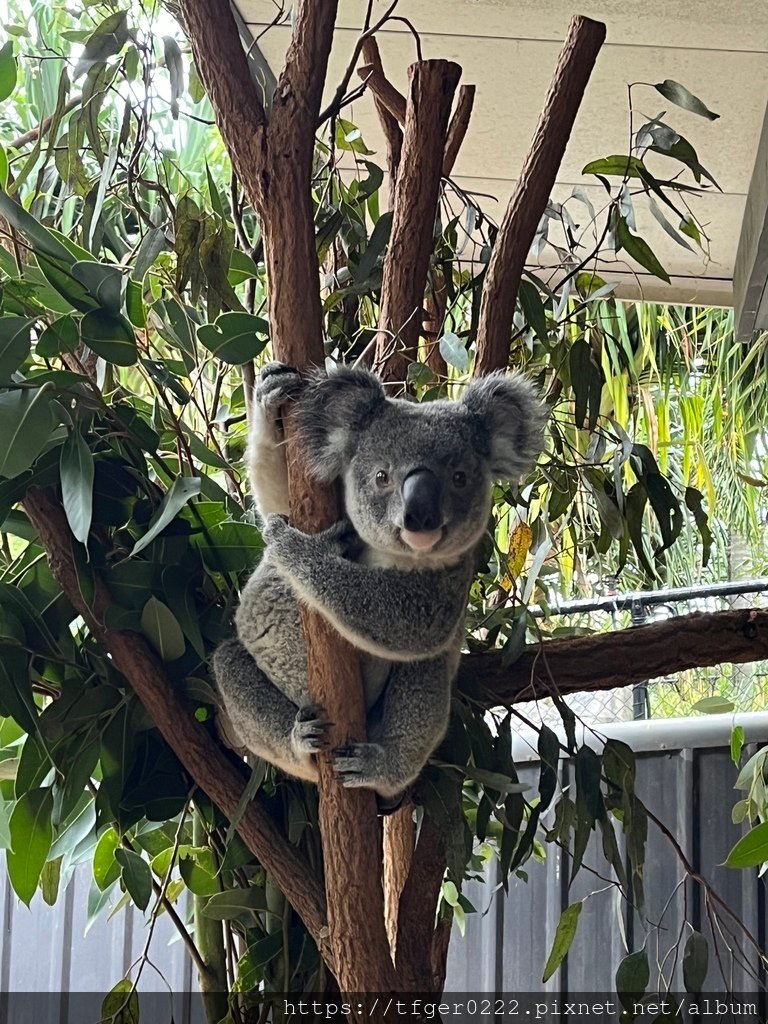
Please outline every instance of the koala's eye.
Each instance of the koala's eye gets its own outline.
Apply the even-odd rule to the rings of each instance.
[[[466,474],[462,471],[456,471],[453,476],[453,482],[454,486],[458,488],[462,488],[466,486],[467,480]]]
[[[385,487],[389,482],[389,476],[386,471],[382,470],[378,470],[376,474],[375,478],[377,485],[381,487]]]

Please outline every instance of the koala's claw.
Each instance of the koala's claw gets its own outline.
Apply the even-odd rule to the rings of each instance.
[[[317,705],[305,705],[298,710],[292,732],[292,739],[294,747],[300,755],[316,754],[326,744],[328,731],[331,725],[323,708]]]
[[[257,401],[266,408],[276,408],[298,395],[306,386],[305,380],[297,370],[289,365],[277,362],[270,362],[262,368],[259,381],[256,387],[255,396]]]
[[[333,749],[333,768],[339,776],[343,786],[347,788],[362,787],[370,787],[374,789],[378,774],[376,770],[375,762],[381,748],[376,744],[364,743],[359,744],[351,744]]]

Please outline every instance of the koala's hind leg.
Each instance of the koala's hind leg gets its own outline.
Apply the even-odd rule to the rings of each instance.
[[[312,704],[299,708],[274,686],[239,640],[231,639],[221,644],[213,654],[213,670],[225,717],[222,730],[229,742],[263,758],[294,776],[316,782],[317,771],[313,756],[323,745],[328,726],[323,710]]]
[[[400,794],[417,778],[429,757],[444,737],[448,725],[453,664],[455,660],[450,654],[429,660],[405,663],[393,663],[383,698],[381,718],[370,731],[369,742],[353,744],[334,750],[334,767],[345,787],[360,787],[373,789],[383,797],[391,798]]]

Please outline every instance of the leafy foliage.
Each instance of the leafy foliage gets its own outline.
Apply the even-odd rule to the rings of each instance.
[[[88,604],[100,579],[114,601],[105,626],[144,634],[197,718],[213,727],[215,704],[207,656],[229,634],[237,593],[262,551],[262,540],[242,489],[247,380],[270,342],[260,232],[231,175],[185,42],[176,25],[141,9],[34,5],[34,19],[21,3],[12,6],[24,51],[11,40],[0,51],[0,98],[6,101],[0,208],[0,436],[0,827],[12,886],[27,904],[39,887],[47,900],[63,892],[77,864],[92,862],[95,916],[116,893],[153,915],[191,893],[203,917],[238,935],[243,952],[229,979],[234,990],[307,991],[323,980],[319,955],[301,923],[220,812],[197,790],[131,690],[56,582],[22,502],[31,487],[55,489],[66,513],[80,592]],[[685,546],[685,564],[718,561],[724,525],[755,526],[765,475],[757,444],[764,415],[765,348],[735,354],[727,315],[622,304],[596,270],[589,232],[605,256],[624,253],[659,278],[667,274],[634,225],[633,204],[647,201],[663,228],[686,248],[707,246],[689,201],[713,181],[686,140],[658,117],[633,134],[633,152],[596,160],[584,168],[606,187],[606,209],[597,215],[582,189],[546,209],[533,250],[549,248],[568,271],[557,291],[530,273],[521,287],[511,362],[533,374],[551,398],[550,446],[525,488],[496,491],[493,534],[472,590],[468,643],[472,651],[501,647],[511,664],[533,627],[526,604],[621,576],[627,583],[676,577],[675,552]],[[559,702],[567,744],[542,727],[538,794],[523,791],[511,755],[511,715],[489,719],[457,699],[450,734],[420,782],[417,800],[446,839],[448,868],[440,912],[459,920],[473,909],[459,889],[464,878],[498,856],[504,883],[549,841],[571,847],[575,877],[592,832],[599,832],[618,884],[641,906],[646,814],[634,791],[634,761],[628,748],[611,741],[600,754],[576,745],[573,714]],[[364,358],[376,328],[382,265],[392,218],[379,210],[383,175],[354,125],[338,117],[318,142],[314,201],[328,356],[347,361]],[[442,301],[440,333],[410,368],[409,381],[423,402],[458,390],[473,361],[479,290],[496,229],[476,200],[447,183],[434,242],[431,289]],[[262,765],[254,767],[252,785],[295,846],[319,864],[316,793]],[[573,940],[581,902],[562,920],[545,974],[553,974]],[[670,102],[713,117],[684,87],[667,81],[657,88]],[[576,788],[561,792],[559,766],[564,753],[575,760]],[[651,156],[678,164],[670,179],[651,172]],[[106,1001],[127,1006],[133,990],[120,981]],[[701,974],[701,950],[691,948],[689,977]],[[636,984],[643,972],[623,966],[623,987]],[[575,208],[589,214],[588,229],[576,229]]]

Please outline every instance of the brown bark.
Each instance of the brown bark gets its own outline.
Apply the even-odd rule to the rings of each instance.
[[[734,611],[693,614],[611,633],[551,641],[529,646],[514,664],[505,667],[500,652],[463,655],[457,684],[464,695],[488,707],[542,698],[554,690],[561,694],[599,691],[632,684],[694,668],[730,663],[739,664],[768,658],[768,609],[741,609]]]
[[[31,489],[24,500],[24,507],[47,553],[51,570],[66,595],[111,656],[115,665],[128,681],[168,743],[199,787],[207,793],[226,815],[232,817],[242,796],[246,781],[244,773],[194,717],[177,694],[160,661],[141,634],[106,628],[103,624],[113,602],[103,581],[94,578],[94,595],[89,605],[83,598],[72,556],[73,539],[60,503],[50,491]],[[257,798],[248,804],[237,828],[249,848],[272,877],[302,918],[329,965],[334,961],[327,934],[325,904],[319,880],[304,860],[280,832]]]
[[[449,125],[444,154],[442,171],[443,177],[449,177],[453,170],[454,165],[467,131],[471,117],[476,89],[474,85],[465,85],[460,88],[458,102]]]
[[[513,318],[522,271],[539,222],[552,190],[592,68],[605,37],[605,25],[582,16],[575,16],[571,22],[531,145],[519,175],[498,233],[487,269],[480,306],[475,374],[480,375],[507,368]]]
[[[385,77],[378,47],[375,38],[371,36],[364,40],[361,53],[368,64],[357,73],[367,81],[374,98],[374,103],[385,140],[387,158],[389,209],[393,208],[395,187],[402,151],[403,135],[400,124],[404,122],[406,100],[398,91],[388,83]],[[391,91],[396,94],[401,104],[402,120],[398,118],[384,98],[377,90],[375,83],[371,83],[370,76],[375,73],[377,82],[384,82]]]
[[[413,820],[413,803],[409,800],[393,814],[385,818],[383,832],[384,852],[383,856],[384,864],[385,923],[392,956],[396,963],[399,905],[400,898],[409,874],[415,839],[415,824]]]
[[[442,839],[433,822],[425,814],[413,854],[407,879],[400,895],[396,947],[396,963],[400,985],[403,991],[441,991],[433,972],[433,946],[435,935],[435,917],[441,886],[445,871],[445,858]]]
[[[409,68],[410,85],[407,108],[402,156],[396,185],[392,231],[383,271],[382,300],[375,364],[377,369],[387,381],[405,383],[408,364],[417,356],[426,278],[433,239],[436,210],[441,178],[445,136],[452,99],[460,74],[459,66],[447,60],[420,61]]]
[[[324,363],[319,275],[311,203],[311,177],[317,121],[336,15],[337,0],[303,0],[298,5],[285,66],[279,78],[269,125],[259,104],[227,0],[181,0],[198,69],[214,108],[217,121],[240,182],[261,218],[268,278],[272,350],[275,358],[301,368]],[[335,962],[334,973],[343,991],[378,991],[393,988],[394,978],[384,926],[381,862],[374,795],[366,791],[345,792],[336,780],[326,756],[319,759],[320,825],[323,842],[330,942]],[[308,672],[313,700],[323,704],[335,725],[330,736],[332,746],[365,736],[365,715],[356,653],[317,615],[306,611],[301,615],[308,646]],[[307,533],[322,529],[339,517],[335,491],[311,482],[297,446],[289,415],[287,425],[291,521]]]

